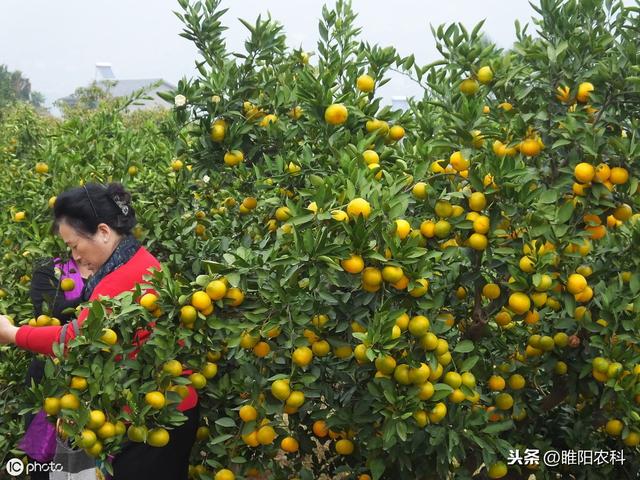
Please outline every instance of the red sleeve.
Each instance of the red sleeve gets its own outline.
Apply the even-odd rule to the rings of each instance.
[[[133,290],[136,285],[143,282],[143,276],[149,273],[151,268],[160,269],[160,263],[144,248],[140,248],[136,254],[126,263],[103,278],[95,288],[89,300],[94,300],[102,296],[112,298],[123,292]],[[62,326],[41,327],[21,326],[18,330],[16,336],[16,346],[37,353],[53,355],[53,344],[59,342]],[[90,311],[86,308],[80,312],[77,325],[81,326]],[[65,344],[77,335],[71,325],[67,330]]]

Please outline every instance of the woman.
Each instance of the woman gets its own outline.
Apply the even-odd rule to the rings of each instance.
[[[74,313],[73,309],[80,304],[82,291],[84,283],[92,272],[83,264],[79,264],[71,257],[67,262],[57,258],[38,262],[33,269],[30,293],[35,317],[46,314],[58,319],[62,325],[68,323]],[[29,455],[29,462],[35,462],[39,460],[46,463],[53,459],[49,456],[54,453],[55,443],[53,436],[42,435],[43,431],[48,432],[43,423],[47,421],[42,412],[36,416],[28,414],[25,427],[27,432],[20,443],[20,447]],[[27,374],[26,383],[29,387],[32,382],[39,383],[44,375],[44,361],[34,356],[31,362]],[[31,475],[31,480],[49,480],[49,474],[41,469],[34,471]],[[30,431],[29,429],[35,417],[35,423]],[[64,290],[62,281],[66,283]]]
[[[95,272],[85,284],[82,297],[86,301],[91,301],[103,296],[112,298],[123,292],[134,290],[137,284],[145,283],[143,277],[153,269],[160,269],[160,264],[149,252],[136,241],[130,232],[136,223],[135,213],[131,203],[131,195],[119,184],[113,183],[106,186],[90,184],[64,192],[57,197],[54,208],[54,222],[53,229],[71,249],[73,257]],[[195,390],[191,387],[188,394],[177,408],[189,419],[183,425],[172,430],[170,441],[165,447],[157,448],[141,443],[126,444],[121,453],[114,458],[114,480],[147,479],[187,480],[189,455],[194,442],[198,423],[198,402]],[[0,316],[0,344],[14,343],[19,347],[35,352],[53,355],[52,345],[59,342],[62,329],[67,328],[64,338],[66,343],[78,334],[73,323],[60,327],[52,326],[35,328],[27,326],[14,327],[6,317]],[[79,315],[77,324],[81,326],[89,312],[85,308]]]

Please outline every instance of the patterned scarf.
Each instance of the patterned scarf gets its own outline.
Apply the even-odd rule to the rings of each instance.
[[[82,297],[83,301],[88,301],[93,291],[99,282],[107,275],[129,261],[141,247],[136,238],[130,235],[123,238],[107,261],[105,262],[95,274],[88,279],[83,288]]]

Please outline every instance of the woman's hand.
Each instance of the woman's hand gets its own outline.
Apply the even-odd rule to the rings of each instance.
[[[0,345],[15,343],[16,334],[18,329],[19,328],[14,326],[12,321],[7,317],[3,315],[0,315]]]

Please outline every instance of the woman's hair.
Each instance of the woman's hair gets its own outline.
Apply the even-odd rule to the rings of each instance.
[[[60,223],[65,222],[82,234],[89,235],[96,234],[99,223],[104,223],[121,235],[128,235],[137,222],[134,209],[131,204],[131,194],[119,183],[112,183],[105,185],[89,183],[80,187],[67,190],[62,193],[56,198],[53,211],[54,215],[53,232],[58,233]]]

